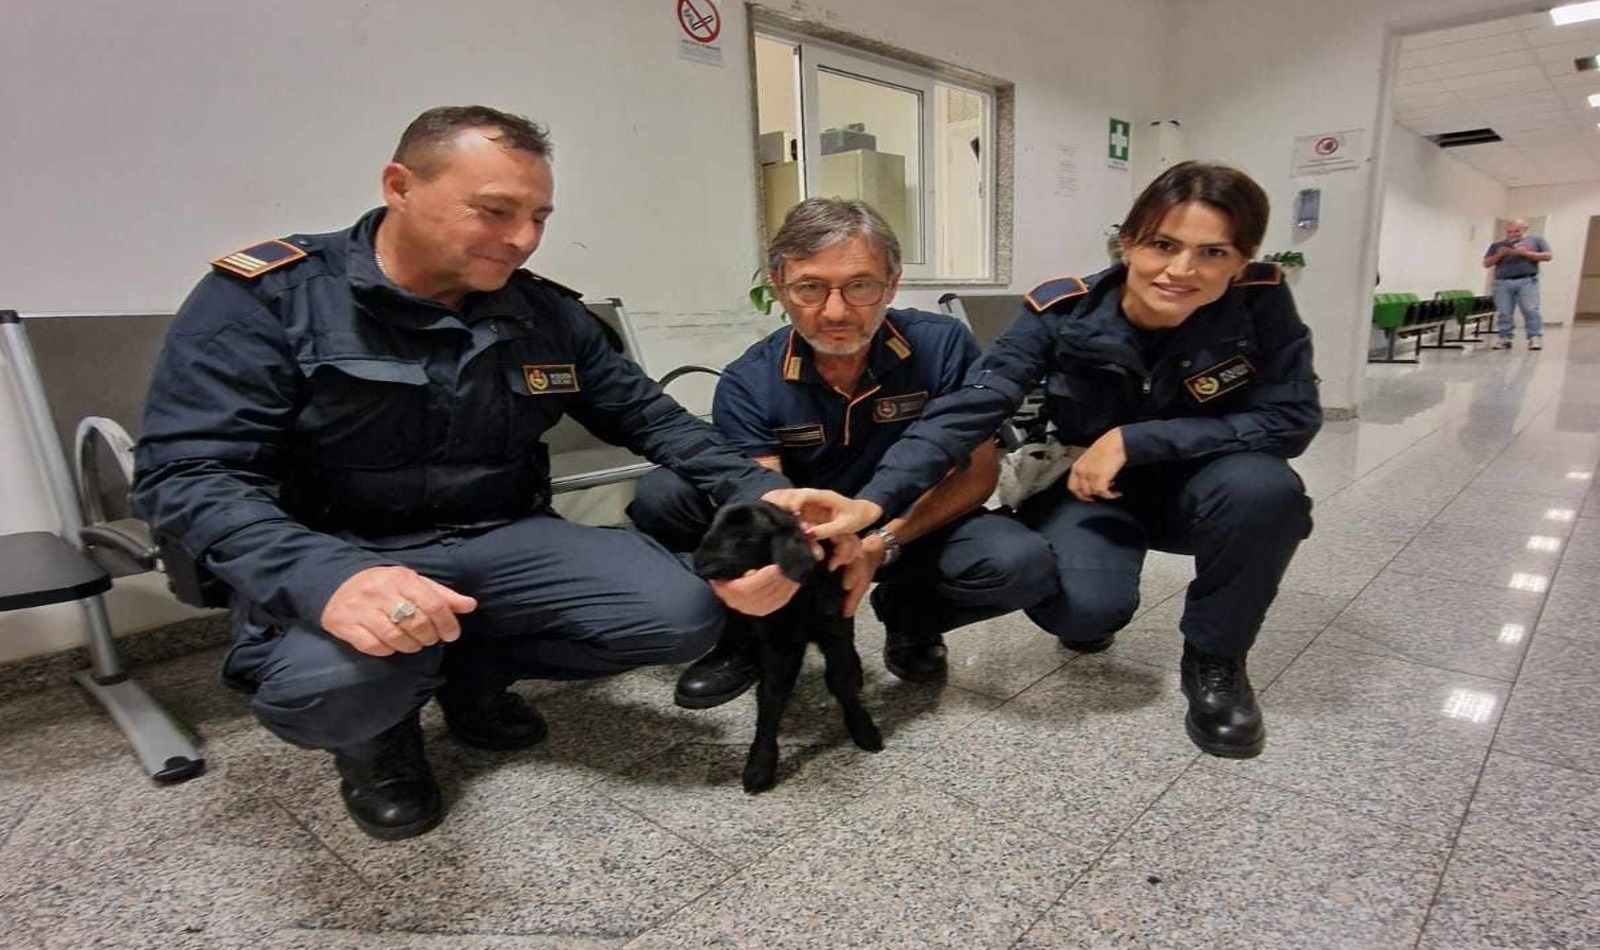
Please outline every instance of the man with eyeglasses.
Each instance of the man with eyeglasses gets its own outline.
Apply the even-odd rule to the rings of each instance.
[[[931,399],[957,388],[980,352],[969,330],[949,316],[889,308],[901,275],[900,244],[883,218],[863,201],[812,197],[791,209],[768,250],[769,277],[792,324],[759,341],[724,370],[714,397],[714,423],[746,456],[787,476],[794,485],[852,494],[870,479],[880,460]],[[896,677],[913,682],[937,681],[947,673],[943,633],[972,621],[1035,605],[1058,592],[1052,556],[1043,538],[1010,518],[980,509],[998,479],[998,451],[986,441],[900,516],[882,523],[862,539],[862,557],[846,567],[847,611],[853,613],[874,577],[873,606],[886,627],[885,665]],[[629,513],[636,525],[675,551],[696,546],[715,512],[709,498],[664,469],[642,479]],[[743,626],[734,615],[715,650],[688,668],[678,681],[674,701],[687,708],[711,708],[736,698],[755,682],[756,671]]]

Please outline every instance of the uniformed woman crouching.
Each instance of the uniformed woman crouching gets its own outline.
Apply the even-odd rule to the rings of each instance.
[[[1265,727],[1247,675],[1246,658],[1297,545],[1311,531],[1310,500],[1286,460],[1302,453],[1321,425],[1310,338],[1276,265],[1252,263],[1268,221],[1268,199],[1259,185],[1235,168],[1188,161],[1168,169],[1139,196],[1120,230],[1124,262],[1092,276],[1052,280],[1031,292],[1019,317],[973,367],[961,388],[929,404],[923,417],[885,457],[872,480],[818,535],[858,530],[901,510],[995,430],[1042,379],[1053,438],[1079,452],[1066,477],[1020,504],[1019,516],[1051,541],[1060,577],[1061,593],[1027,612],[1034,621],[1080,652],[1102,651],[1137,612],[1141,566],[1149,548],[1194,555],[1196,568],[1180,625],[1185,641],[1181,670],[1189,737],[1208,754],[1255,757],[1264,745]]]

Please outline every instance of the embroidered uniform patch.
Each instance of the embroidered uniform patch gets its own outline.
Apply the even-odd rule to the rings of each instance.
[[[1236,356],[1186,379],[1185,385],[1197,402],[1207,402],[1242,386],[1255,376],[1256,370],[1244,356]]]
[[[1062,277],[1046,282],[1028,293],[1024,298],[1027,303],[1036,313],[1043,313],[1061,301],[1074,298],[1088,293],[1089,289],[1086,283],[1079,277]]]
[[[574,364],[524,364],[522,368],[528,392],[532,395],[540,395],[578,392],[580,388]]]
[[[921,391],[916,393],[887,397],[876,400],[873,407],[873,417],[875,421],[882,423],[898,422],[919,417],[929,399],[929,392]]]
[[[774,433],[782,446],[789,448],[814,446],[823,444],[825,440],[824,426],[820,423],[802,425],[777,428]]]
[[[211,261],[213,266],[249,279],[257,277],[306,257],[306,251],[282,240],[269,240]]]

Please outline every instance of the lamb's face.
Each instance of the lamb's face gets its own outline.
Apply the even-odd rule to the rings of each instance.
[[[798,521],[793,515],[766,502],[723,506],[694,555],[694,566],[697,573],[709,579],[728,579],[740,577],[746,572],[777,563],[785,575],[798,582],[804,580],[816,563],[810,543],[805,537]]]

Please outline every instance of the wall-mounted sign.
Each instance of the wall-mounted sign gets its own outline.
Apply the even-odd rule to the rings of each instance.
[[[1131,123],[1113,117],[1109,119],[1108,148],[1108,167],[1126,170],[1128,165],[1131,141]]]
[[[1365,161],[1365,129],[1355,129],[1336,132],[1295,137],[1291,177],[1324,174],[1358,168]]]
[[[680,31],[679,44],[679,58],[710,65],[721,66],[723,61],[721,40],[723,21],[720,11],[713,0],[675,0],[675,18]]]

